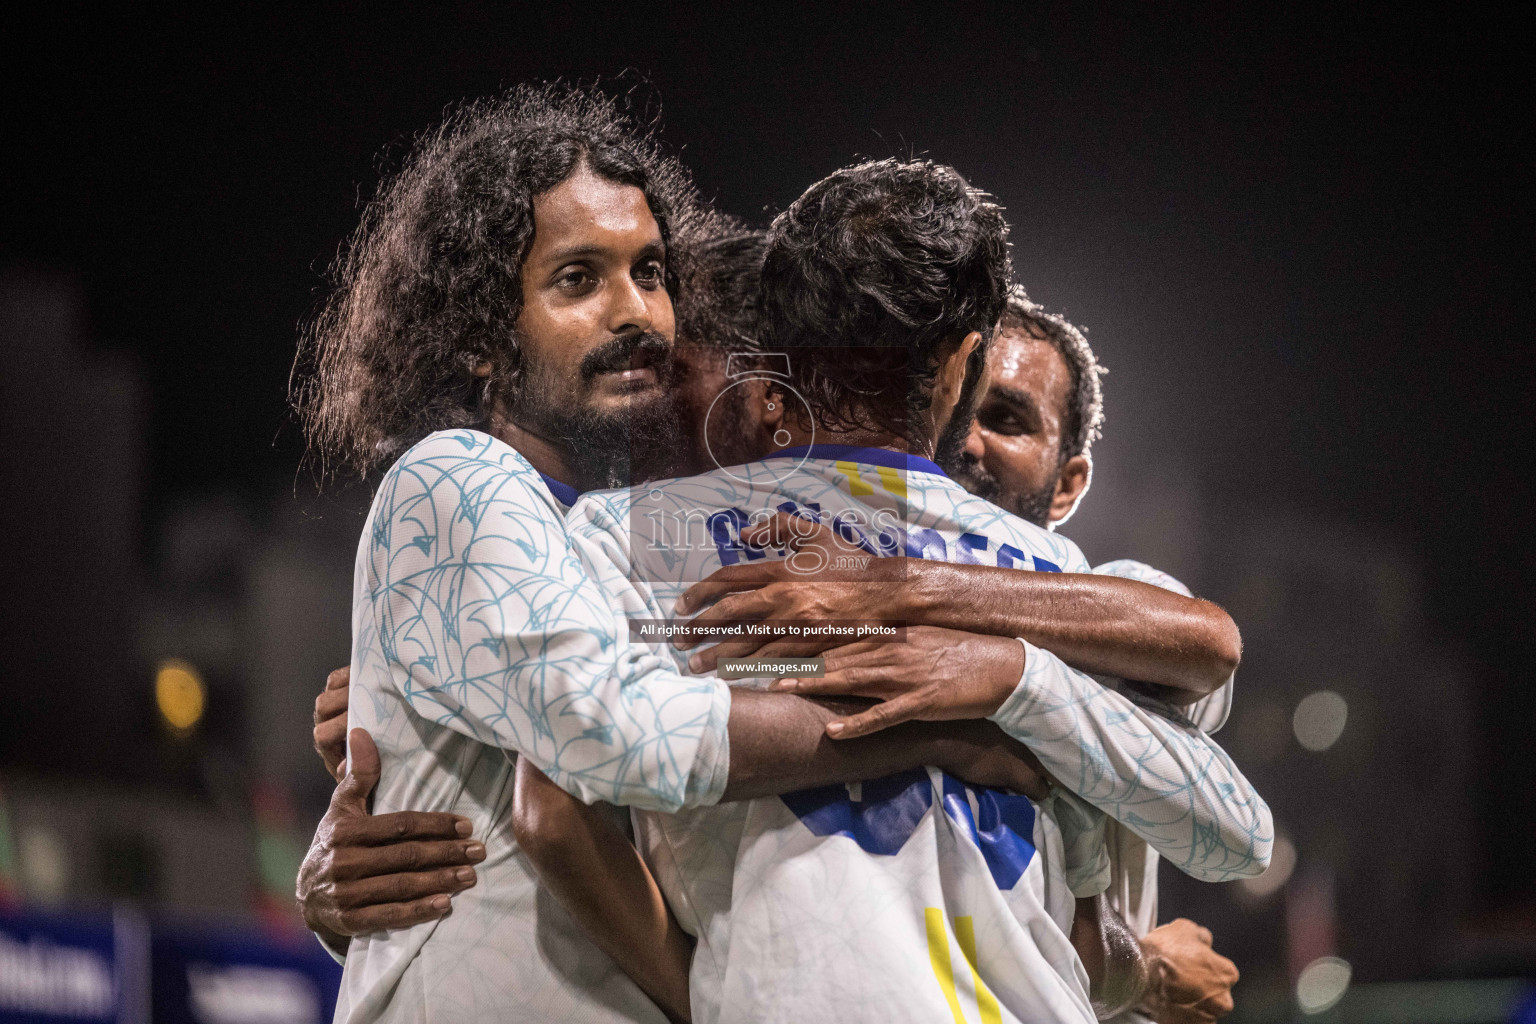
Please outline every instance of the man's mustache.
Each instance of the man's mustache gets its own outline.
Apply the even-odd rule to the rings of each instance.
[[[665,337],[652,330],[616,338],[589,352],[582,360],[578,371],[584,384],[603,373],[618,372],[642,366],[655,369],[659,379],[668,377],[672,361],[672,345]]]

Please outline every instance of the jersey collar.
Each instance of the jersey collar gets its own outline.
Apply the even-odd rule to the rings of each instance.
[[[548,489],[556,500],[568,509],[574,506],[579,496],[579,492],[572,486],[564,483],[546,474],[540,472],[539,474]]]
[[[947,477],[946,473],[935,463],[924,457],[889,449],[833,444],[813,444],[784,449],[759,461],[787,458],[835,461],[845,461],[931,474]]]

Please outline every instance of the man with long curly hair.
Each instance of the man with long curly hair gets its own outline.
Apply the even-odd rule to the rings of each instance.
[[[626,124],[612,105],[597,94],[524,88],[501,100],[484,100],[463,108],[417,145],[406,168],[379,192],[338,268],[338,286],[309,336],[297,402],[315,449],[364,471],[388,464],[429,432],[455,428],[492,429],[550,477],[580,487],[619,483],[631,433],[660,431],[665,442],[676,428],[664,390],[672,333],[671,294],[678,284],[672,237],[704,216],[684,170]],[[602,284],[626,282],[613,301],[590,302]],[[606,232],[604,249],[582,231],[594,217]],[[563,184],[562,197],[535,204]],[[556,246],[556,232],[578,243]]]

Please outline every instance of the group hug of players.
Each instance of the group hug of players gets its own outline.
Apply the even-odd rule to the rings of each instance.
[[[301,346],[294,398],[316,454],[377,481],[355,561],[351,666],[333,674],[316,704],[315,742],[340,784],[298,878],[304,917],[344,965],[337,1021],[869,1021],[873,1022],[1208,1021],[1230,1010],[1236,970],[1187,919],[1156,927],[1158,858],[1203,881],[1252,877],[1267,867],[1274,832],[1268,806],[1209,735],[1225,721],[1241,642],[1228,615],[1153,568],[1125,560],[1095,567],[1053,528],[1085,494],[1102,417],[1098,366],[1082,332],[1032,303],[1015,283],[1003,210],[950,167],[926,160],[860,162],[817,181],[761,231],[710,210],[679,163],[602,93],[564,86],[527,86],[461,108],[418,143],[372,201],[335,271],[334,292]],[[897,623],[895,638],[738,631],[721,643],[643,640],[643,623]],[[722,660],[816,658],[803,678],[720,679]]]

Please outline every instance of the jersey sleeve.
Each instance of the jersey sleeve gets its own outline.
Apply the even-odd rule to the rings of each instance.
[[[1125,825],[1185,872],[1204,881],[1220,881],[1257,875],[1269,864],[1274,825],[1267,804],[1219,746],[1174,709],[1140,697],[1134,701],[1069,666],[1049,652],[1026,643],[1026,667],[1019,686],[991,718],[1010,735],[1027,745],[1060,783]]]
[[[586,573],[553,500],[526,459],[485,434],[463,431],[432,435],[405,455],[382,480],[364,543],[372,620],[385,659],[410,708],[427,720],[530,759],[558,785],[587,802],[599,800],[667,811],[716,802],[724,789],[728,766],[729,690],[716,678],[682,676],[658,654],[632,642],[608,596]]]
[[[1183,712],[1197,728],[1208,734],[1214,734],[1225,724],[1231,709],[1235,679],[1235,672],[1223,685],[1194,704],[1184,708]],[[1099,565],[1091,570],[1096,574],[1116,576],[1136,580],[1178,593],[1186,597],[1193,597],[1192,592],[1178,579],[1147,564],[1131,559],[1121,559]]]
[[[1210,734],[1217,732],[1224,726],[1230,714],[1235,677],[1235,673],[1221,687],[1183,710],[1185,714],[1195,726],[1205,733]]]

